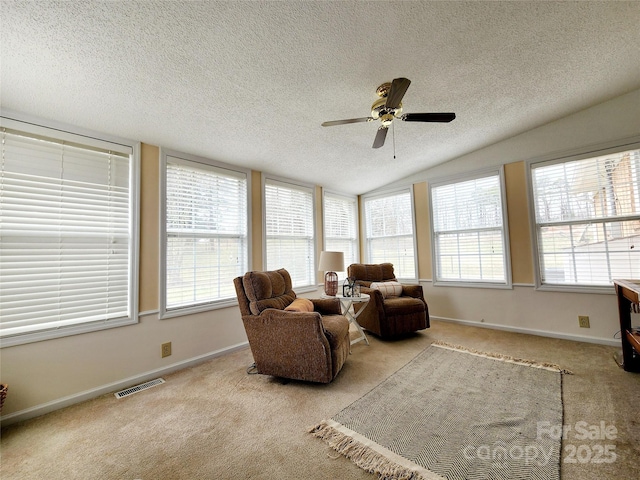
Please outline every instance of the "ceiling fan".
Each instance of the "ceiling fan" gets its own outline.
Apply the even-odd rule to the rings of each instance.
[[[401,101],[407,90],[411,82],[408,78],[396,78],[390,83],[384,83],[377,88],[376,93],[380,98],[373,103],[371,109],[371,116],[359,118],[324,122],[322,126],[326,127],[331,126],[380,120],[382,125],[379,127],[372,148],[379,148],[384,145],[389,126],[392,122],[394,118],[409,122],[439,122],[448,123],[455,119],[455,113],[402,113],[402,105]]]

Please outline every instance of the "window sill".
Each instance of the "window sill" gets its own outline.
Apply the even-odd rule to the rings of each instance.
[[[294,285],[293,290],[297,293],[295,294],[306,293],[315,292],[320,288],[324,288],[324,284],[323,283],[320,287],[312,285],[296,287]]]
[[[215,310],[237,306],[239,302],[235,299],[227,299],[215,302],[216,303],[209,303],[196,306],[179,307],[175,309],[160,311],[159,316],[160,320],[186,316],[192,314]]]
[[[615,290],[613,286],[590,286],[568,285],[552,285],[545,284],[541,285],[536,285],[536,291],[549,292],[572,293],[589,294],[615,294]]]
[[[436,281],[432,281],[433,285],[437,287],[446,287],[469,288],[499,289],[513,289],[513,285],[510,283],[491,283],[469,282],[458,282]]]
[[[138,323],[137,317],[103,321],[80,324],[25,333],[20,333],[13,335],[0,338],[0,348],[11,347],[31,343],[49,340],[87,333],[114,328],[136,324]]]

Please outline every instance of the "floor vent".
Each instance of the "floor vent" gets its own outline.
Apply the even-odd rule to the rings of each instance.
[[[141,384],[133,387],[128,388],[119,392],[115,393],[115,397],[119,399],[124,397],[129,396],[152,387],[165,383],[165,382],[162,378],[158,378]]]

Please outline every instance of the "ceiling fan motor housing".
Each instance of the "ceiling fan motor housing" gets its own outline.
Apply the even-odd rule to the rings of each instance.
[[[386,105],[386,95],[380,98],[373,103],[371,109],[371,117],[375,119],[380,119],[383,126],[387,126],[392,123],[393,118],[401,114],[402,110],[402,104],[399,105],[398,108],[387,108]]]

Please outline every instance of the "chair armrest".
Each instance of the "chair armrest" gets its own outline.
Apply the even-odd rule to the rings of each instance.
[[[366,294],[370,295],[370,299],[369,304],[373,304],[381,308],[384,298],[380,290],[362,286],[361,285],[360,290],[361,294]]]
[[[341,310],[340,301],[336,298],[328,298],[326,299],[310,299],[314,305],[314,311],[319,313],[322,315],[328,315],[341,314]]]
[[[357,311],[363,308],[367,310],[362,315],[374,317],[384,317],[384,298],[381,291],[376,288],[360,287],[360,293],[366,293],[369,297],[369,303],[354,303],[353,308]]]
[[[368,294],[370,298],[368,303],[362,302],[353,304],[354,311],[359,314],[357,320],[360,326],[376,333],[380,333],[380,325],[385,319],[384,299],[380,290],[367,287],[361,286],[359,291],[363,294]]]
[[[424,301],[423,289],[422,285],[402,284],[403,289],[402,296],[408,296],[420,299]]]

